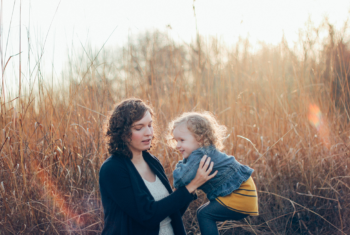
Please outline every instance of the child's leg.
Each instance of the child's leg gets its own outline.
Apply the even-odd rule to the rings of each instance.
[[[202,235],[219,235],[216,223],[216,221],[235,220],[239,220],[244,218],[248,216],[249,215],[242,214],[231,210],[222,205],[218,202],[215,200],[213,200],[201,206],[197,211],[197,219],[199,223],[200,229]]]

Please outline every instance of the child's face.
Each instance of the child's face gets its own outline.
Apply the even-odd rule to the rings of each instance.
[[[187,158],[192,152],[200,147],[200,143],[199,143],[188,129],[186,124],[182,123],[174,129],[173,134],[174,138],[177,142],[177,144],[176,149],[180,151],[182,154],[183,158]]]

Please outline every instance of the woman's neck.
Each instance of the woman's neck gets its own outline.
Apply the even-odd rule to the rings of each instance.
[[[146,180],[150,182],[154,182],[156,179],[155,175],[152,171],[147,163],[143,157],[142,152],[142,151],[138,154],[133,153],[133,157],[132,160],[131,160],[141,177]]]
[[[138,152],[132,152],[133,156],[133,157],[131,161],[136,165],[144,161],[142,154],[142,151]]]

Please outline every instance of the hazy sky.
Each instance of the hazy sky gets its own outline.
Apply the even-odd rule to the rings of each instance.
[[[94,46],[101,47],[115,29],[106,46],[121,45],[127,41],[128,36],[151,29],[168,30],[175,39],[189,42],[195,38],[195,20],[191,0],[88,0],[2,0],[2,11],[3,15],[1,29],[3,56],[5,62],[9,56],[19,52],[19,16],[20,2],[22,2],[21,12],[22,38],[22,62],[24,67],[27,63],[28,53],[28,30],[32,49],[31,56],[32,60],[31,67],[40,56],[44,47],[44,53],[42,58],[43,66],[48,70],[53,62],[55,69],[58,73],[67,57],[67,47],[73,45],[76,49],[89,42]],[[317,26],[324,17],[328,15],[329,21],[340,28],[349,16],[350,0],[225,0],[198,0],[194,3],[196,11],[198,27],[200,34],[217,36],[228,43],[234,43],[240,35],[244,37],[248,35],[252,42],[259,40],[274,44],[280,41],[283,31],[288,42],[292,42],[298,40],[298,30],[304,26],[309,17]],[[16,69],[18,65],[18,58],[13,57],[8,69],[15,68],[15,72],[7,71],[6,75],[9,79],[16,75]],[[166,28],[167,24],[171,26],[171,30]]]

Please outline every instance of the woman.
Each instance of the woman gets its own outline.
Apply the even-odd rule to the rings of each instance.
[[[152,120],[153,110],[141,100],[132,98],[123,101],[116,106],[107,121],[105,129],[105,133],[107,140],[108,150],[111,155],[101,166],[99,179],[101,196],[104,209],[104,228],[102,234],[144,235],[181,235],[186,234],[181,218],[191,201],[196,198],[195,190],[207,181],[214,177],[217,171],[210,175],[213,167],[213,162],[209,166],[210,158],[203,157],[195,178],[187,185],[173,192],[160,161],[147,151],[151,146],[151,142],[154,137]]]

